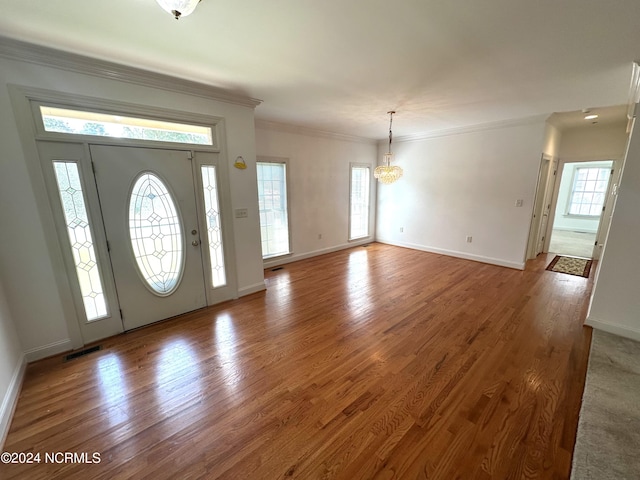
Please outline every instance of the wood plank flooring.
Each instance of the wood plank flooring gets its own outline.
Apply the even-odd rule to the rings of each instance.
[[[287,479],[568,479],[592,329],[583,326],[592,280],[543,270],[550,259],[543,254],[520,271],[375,243],[299,262],[265,273],[268,290],[106,340],[101,351],[63,363],[61,356],[30,364],[4,451],[41,453],[41,464],[0,465],[1,479]],[[99,453],[101,463],[44,463],[49,452]]]

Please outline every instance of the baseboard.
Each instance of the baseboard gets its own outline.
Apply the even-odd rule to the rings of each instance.
[[[0,405],[0,452],[3,451],[4,444],[8,433],[13,415],[17,404],[26,369],[26,359],[24,354],[22,354],[14,372],[5,396]]]
[[[374,240],[370,238],[360,240],[356,241],[325,248],[299,254],[295,254],[264,262],[264,268],[267,269],[286,264],[338,251],[372,243]]]
[[[31,362],[56,355],[68,351],[73,350],[73,345],[70,339],[63,340],[29,350],[25,352],[25,357],[27,362]]]
[[[524,270],[525,266],[525,262],[512,262],[501,259],[477,255],[462,252],[415,244],[389,240],[377,237],[376,242],[397,246],[433,253],[480,262],[519,270]]]
[[[264,281],[258,283],[239,289],[238,293],[238,297],[242,297],[248,295],[261,291],[266,290],[266,286],[264,282]]]
[[[563,231],[577,233],[592,234],[596,234],[598,230],[594,231],[587,229],[577,229],[577,227],[554,227],[553,230]]]
[[[637,341],[640,341],[640,330],[635,329],[624,326],[618,325],[588,317],[585,322],[585,325],[590,326],[595,329]]]

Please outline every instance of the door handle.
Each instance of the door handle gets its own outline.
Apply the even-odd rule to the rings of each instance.
[[[191,243],[194,247],[199,245],[199,241],[197,240],[193,240]]]

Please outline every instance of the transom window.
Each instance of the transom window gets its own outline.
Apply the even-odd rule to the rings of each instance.
[[[577,168],[574,177],[571,197],[568,210],[568,215],[600,216],[604,204],[609,177],[610,175],[610,168],[596,167],[590,167],[586,168]]]
[[[212,129],[209,127],[142,118],[123,116],[112,114],[60,108],[48,106],[39,106],[45,131],[70,134],[132,139],[186,144],[213,145]]]

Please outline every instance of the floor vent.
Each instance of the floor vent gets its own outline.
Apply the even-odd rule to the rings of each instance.
[[[98,346],[94,346],[69,354],[64,357],[65,362],[94,352],[97,351],[101,350],[102,347],[99,344]]]
[[[276,271],[284,269],[284,267],[280,267],[282,266],[271,269],[272,273],[274,271]]]

